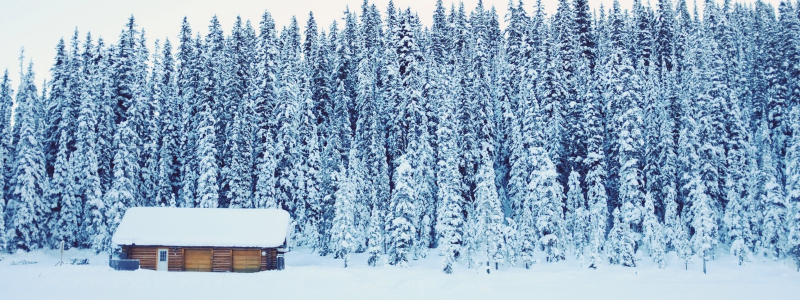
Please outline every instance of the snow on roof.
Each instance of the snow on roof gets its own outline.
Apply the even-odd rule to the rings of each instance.
[[[219,247],[258,247],[263,248],[278,247],[284,244],[289,228],[290,216],[286,211],[278,209],[246,209],[138,207],[128,209],[112,238],[112,245],[127,245],[182,246],[187,247],[196,246]]]

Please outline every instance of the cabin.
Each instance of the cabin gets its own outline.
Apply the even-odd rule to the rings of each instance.
[[[242,209],[196,208],[137,207],[127,210],[112,238],[112,244],[116,246],[121,260],[139,260],[139,268],[161,271],[234,272],[254,272],[283,269],[283,254],[289,250],[287,246],[290,217],[286,211],[278,209]]]

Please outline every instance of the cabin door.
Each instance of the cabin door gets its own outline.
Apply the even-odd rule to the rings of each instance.
[[[168,249],[158,249],[157,254],[157,263],[156,270],[159,271],[168,271]]]

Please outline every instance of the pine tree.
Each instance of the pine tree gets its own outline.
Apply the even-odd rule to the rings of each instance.
[[[226,110],[231,111],[228,115],[229,123],[226,128],[224,145],[221,155],[223,166],[220,174],[221,178],[221,191],[223,199],[223,207],[252,208],[253,177],[252,173],[254,162],[252,158],[253,152],[253,124],[251,120],[255,119],[254,101],[250,94],[253,50],[251,42],[255,34],[251,32],[249,22],[243,27],[241,18],[237,16],[233,31],[226,47],[226,51],[228,59],[226,93],[225,91]]]
[[[639,76],[631,67],[625,67],[627,59],[623,58],[623,62],[619,72],[621,76],[616,102],[621,104],[622,112],[620,116],[622,121],[618,137],[619,183],[618,195],[621,206],[622,219],[636,232],[640,232],[643,210],[644,195],[642,191],[644,186],[641,171],[641,155],[644,142],[642,135],[642,123]]]
[[[488,152],[485,148],[482,152],[482,161],[478,169],[476,176],[475,204],[476,208],[475,211],[477,222],[476,248],[485,251],[487,266],[493,261],[496,269],[499,263],[504,263],[506,258],[503,255],[503,251],[506,246],[502,239],[503,223],[503,214],[495,183],[495,176],[492,158],[488,157]],[[559,239],[556,237],[556,244]]]
[[[607,253],[610,264],[618,264],[627,267],[635,267],[636,265],[634,253],[635,242],[633,238],[633,232],[631,231],[630,224],[623,219],[619,208],[615,208],[613,212],[613,227],[609,233],[606,248]]]
[[[12,107],[13,104],[12,95],[13,94],[7,68],[3,76],[2,82],[0,82],[0,132],[3,136],[0,140],[0,252],[5,252],[6,248],[5,219],[6,197],[6,190],[8,185],[6,181],[5,175],[7,167],[11,165],[12,161],[10,144],[12,127],[11,121]]]
[[[195,202],[197,207],[206,208],[218,208],[219,194],[218,178],[219,172],[216,157],[217,153],[215,128],[216,120],[213,114],[213,109],[210,103],[203,103],[200,109],[200,121],[198,129],[197,148],[197,155],[198,176],[196,186],[196,198]]]
[[[161,110],[160,131],[161,145],[159,151],[157,191],[155,203],[159,205],[172,206],[176,199],[181,185],[180,179],[181,173],[181,126],[182,122],[181,109],[181,102],[177,93],[175,63],[172,53],[172,47],[168,38],[164,46],[164,50],[162,54],[163,68],[162,76],[155,79],[160,82],[163,98],[163,105]]]
[[[390,200],[389,213],[387,216],[387,238],[389,263],[393,265],[398,265],[402,267],[408,267],[409,260],[413,258],[413,249],[417,241],[415,239],[417,230],[412,222],[417,219],[417,215],[418,209],[415,202],[416,196],[414,171],[410,164],[406,159],[404,155],[397,159],[399,164],[395,170],[395,186]]]
[[[760,239],[756,246],[763,255],[777,259],[782,257],[783,247],[786,241],[786,232],[787,234],[786,222],[788,211],[788,206],[783,192],[783,188],[780,184],[776,175],[777,171],[773,161],[772,151],[762,151],[761,165],[758,177],[758,186],[761,190],[758,193],[758,200],[763,216],[760,233]],[[762,121],[760,128],[761,145],[768,146],[772,144],[766,121]]]
[[[555,165],[549,158],[547,153],[540,147],[531,148],[532,163],[534,166],[531,178],[528,184],[530,189],[529,193],[535,214],[534,218],[539,239],[538,243],[545,251],[547,255],[547,261],[554,262],[564,259],[564,250],[563,201],[563,188],[557,180],[557,174]]]
[[[570,172],[568,184],[569,189],[567,193],[565,208],[566,208],[565,217],[566,236],[567,242],[577,256],[581,257],[583,253],[583,249],[586,244],[587,239],[586,235],[586,224],[585,220],[586,212],[586,203],[581,186],[580,175],[574,170]]]
[[[792,130],[793,134],[787,154],[786,173],[787,182],[786,187],[787,203],[792,207],[787,217],[789,236],[788,234],[787,253],[794,258],[798,266],[798,270],[800,273],[800,107],[795,107],[792,113]]]
[[[157,205],[157,201],[159,181],[159,151],[162,146],[161,142],[161,131],[163,115],[163,104],[167,95],[164,94],[164,87],[160,79],[165,71],[161,55],[161,45],[159,40],[156,40],[153,56],[152,69],[150,73],[150,77],[146,84],[145,98],[138,103],[137,112],[145,116],[153,116],[151,117],[143,117],[140,123],[142,127],[139,130],[142,141],[142,157],[140,157],[141,173],[141,181],[140,190],[143,198],[142,203],[143,206],[153,206]]]
[[[254,198],[254,203],[256,208],[279,208],[276,198],[276,190],[277,184],[275,174],[276,164],[273,153],[274,150],[272,140],[269,139],[264,149],[265,153],[261,155],[256,167],[257,178],[255,187]]]
[[[77,123],[75,152],[73,152],[71,159],[75,181],[74,196],[76,201],[83,203],[83,209],[80,222],[81,226],[79,240],[80,246],[90,247],[97,252],[101,251],[109,238],[102,236],[107,233],[104,214],[105,208],[102,196],[101,184],[99,174],[97,139],[96,131],[98,127],[97,116],[99,107],[98,103],[103,76],[100,72],[96,49],[92,47],[91,35],[87,35],[83,56],[84,64],[84,69],[82,73],[81,98]]]
[[[106,251],[110,249],[110,238],[116,230],[125,213],[128,208],[135,207],[139,196],[138,186],[135,182],[135,178],[139,175],[139,165],[137,160],[139,149],[135,146],[137,137],[128,122],[124,122],[119,125],[114,137],[115,152],[114,161],[114,178],[111,186],[104,196],[104,201],[106,224],[106,228],[107,232],[98,234],[103,241],[102,251]]]
[[[200,90],[200,72],[202,39],[193,39],[191,29],[186,18],[184,18],[179,36],[180,42],[176,59],[178,63],[176,70],[176,95],[180,111],[179,124],[181,132],[180,139],[180,153],[178,154],[180,179],[180,187],[176,197],[180,207],[196,207],[195,197],[197,173],[195,152],[197,137],[197,125],[196,121],[198,108],[200,108],[196,103]]]
[[[464,222],[462,211],[463,199],[461,195],[461,174],[458,169],[458,149],[456,131],[458,124],[456,120],[454,97],[448,95],[443,99],[443,103],[439,107],[439,118],[440,122],[437,131],[439,168],[436,177],[437,181],[439,205],[437,213],[437,222],[436,229],[439,236],[439,245],[442,256],[442,269],[447,275],[452,273],[454,264],[461,256],[462,237]]]
[[[694,251],[700,255],[703,261],[703,272],[706,273],[706,261],[714,256],[713,252],[717,243],[717,226],[713,210],[710,197],[706,194],[705,187],[699,175],[695,172],[694,176],[690,182],[691,188],[688,196],[692,204],[692,226],[695,231],[691,241]]]
[[[731,103],[731,117],[732,121],[728,126],[729,136],[727,148],[727,163],[725,184],[727,203],[722,221],[724,226],[724,232],[727,232],[727,239],[731,244],[730,253],[737,257],[740,265],[744,262],[749,260],[752,246],[755,242],[754,233],[751,229],[750,223],[752,206],[750,199],[751,193],[747,188],[747,180],[749,164],[751,160],[748,153],[751,148],[749,136],[742,119],[738,103]]]
[[[356,239],[356,232],[355,207],[354,203],[356,196],[356,183],[349,172],[354,170],[354,167],[346,170],[341,165],[340,170],[336,175],[337,191],[335,195],[334,214],[331,231],[331,244],[330,248],[334,254],[334,258],[340,258],[344,260],[344,267],[346,268],[350,259],[350,254],[354,252],[358,248],[358,243]],[[356,150],[352,150],[350,155],[355,154]]]
[[[98,158],[98,176],[100,180],[100,188],[103,193],[110,187],[112,179],[111,163],[113,156],[113,133],[116,127],[114,113],[115,106],[112,102],[113,86],[112,72],[109,71],[113,64],[112,55],[115,51],[112,46],[106,47],[102,38],[98,38],[96,50],[97,85],[96,89],[97,95],[97,142],[96,146]]]
[[[242,103],[239,110],[233,116],[233,124],[228,127],[228,133],[227,146],[230,157],[222,173],[224,173],[228,194],[226,198],[228,199],[230,208],[253,208],[252,195],[253,189],[252,177],[250,173],[253,168],[252,153],[252,141],[247,119],[249,112],[247,103]]]
[[[15,146],[16,150],[13,166],[13,179],[11,189],[11,196],[6,207],[6,240],[9,249],[17,249],[30,250],[44,247],[46,235],[46,222],[50,209],[43,198],[46,187],[45,161],[41,143],[42,138],[41,103],[34,84],[33,64],[31,63],[22,77],[15,102],[19,110],[15,114],[15,126],[19,131],[19,139]]]
[[[650,193],[645,195],[644,214],[642,223],[643,239],[643,243],[648,249],[650,255],[659,268],[664,268],[666,263],[666,243],[663,225],[659,222],[655,213],[654,201],[655,201]]]
[[[587,218],[586,231],[588,258],[588,264],[590,268],[596,268],[604,261],[601,257],[603,245],[605,241],[606,228],[608,221],[608,197],[606,191],[606,155],[604,151],[605,139],[601,113],[602,109],[602,97],[598,96],[590,98],[584,107],[584,119],[586,123],[587,145],[587,156],[583,159],[587,172],[585,183],[587,190],[586,196]]]

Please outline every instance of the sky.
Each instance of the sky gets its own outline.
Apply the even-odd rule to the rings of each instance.
[[[134,15],[139,26],[145,30],[148,43],[151,48],[156,39],[163,41],[168,37],[175,46],[183,16],[188,18],[194,32],[206,33],[211,16],[217,15],[227,35],[237,15],[250,20],[256,28],[263,10],[269,10],[279,28],[289,23],[292,17],[296,15],[301,26],[305,25],[309,11],[313,11],[320,28],[328,28],[332,21],[341,19],[346,6],[359,12],[363,0],[198,0],[0,0],[0,71],[8,69],[12,79],[12,87],[16,90],[19,83],[20,49],[24,46],[27,68],[28,60],[33,60],[37,84],[50,77],[49,71],[55,56],[55,47],[62,36],[68,43],[77,27],[81,42],[85,39],[86,32],[91,32],[94,39],[102,36],[107,44],[117,42],[119,34],[130,16]],[[430,26],[436,0],[394,0],[396,8],[409,7],[418,14],[425,25]],[[505,16],[509,0],[483,0],[485,7],[495,6],[502,20]],[[614,0],[589,0],[590,7],[596,10],[602,3],[607,9]],[[558,0],[542,0],[549,14],[556,11]],[[371,0],[383,13],[390,0]],[[475,7],[479,0],[463,0],[468,12]],[[620,0],[622,9],[630,9],[633,0]],[[536,0],[525,0],[525,5],[530,12]],[[776,5],[781,0],[763,0]],[[445,5],[449,10],[451,0],[444,0]],[[691,9],[694,0],[688,0]],[[658,0],[650,0],[654,5]]]

